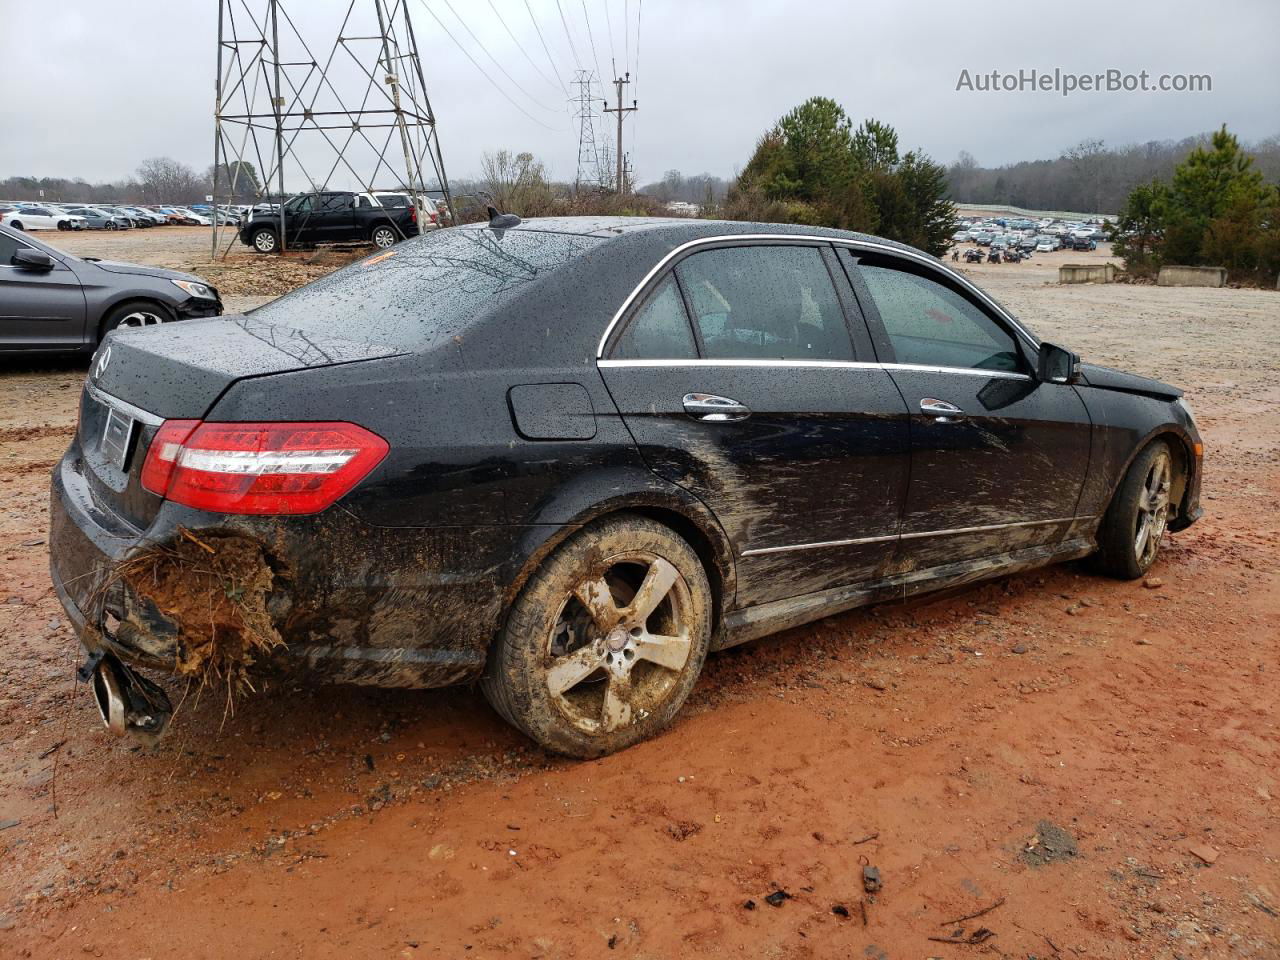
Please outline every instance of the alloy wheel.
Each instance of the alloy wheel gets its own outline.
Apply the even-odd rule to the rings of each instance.
[[[158,325],[164,322],[162,317],[152,311],[136,310],[123,317],[117,325],[119,327],[132,327],[137,328]]]
[[[386,248],[395,244],[396,240],[396,233],[389,228],[382,227],[375,230],[373,236],[373,243],[379,248]]]
[[[273,252],[276,246],[276,239],[273,233],[269,231],[261,231],[254,235],[253,240],[254,246],[259,252],[268,253]]]
[[[1134,544],[1134,555],[1139,566],[1145,568],[1153,562],[1157,553],[1168,522],[1171,480],[1171,463],[1167,454],[1162,453],[1152,461],[1139,493]]]
[[[672,695],[690,659],[692,643],[690,629],[692,601],[688,585],[674,565],[662,557],[644,550],[614,556],[603,563],[600,573],[580,582],[565,599],[546,643],[544,678],[553,702],[572,725],[586,734],[611,733],[645,718]]]

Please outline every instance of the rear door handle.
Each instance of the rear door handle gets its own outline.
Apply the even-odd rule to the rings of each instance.
[[[964,412],[957,405],[931,397],[921,398],[919,405],[921,412],[935,417],[935,422],[946,423],[958,421],[964,418]]]
[[[682,398],[683,408],[688,415],[699,420],[711,422],[725,422],[743,420],[750,416],[751,412],[746,406],[732,399],[716,395],[700,393],[688,393]]]

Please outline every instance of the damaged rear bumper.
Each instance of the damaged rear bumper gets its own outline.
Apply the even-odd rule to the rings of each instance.
[[[498,622],[504,593],[497,573],[522,528],[495,527],[478,539],[474,528],[388,528],[369,525],[338,506],[312,517],[240,517],[210,514],[165,502],[146,531],[137,530],[97,503],[73,446],[53,473],[50,512],[50,571],[54,589],[87,651],[106,653],[127,664],[181,676],[196,676],[211,651],[232,640],[243,642],[253,672],[299,674],[321,680],[399,687],[435,687],[466,681],[479,675]]]

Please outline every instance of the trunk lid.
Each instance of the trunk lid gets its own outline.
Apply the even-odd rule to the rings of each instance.
[[[92,359],[82,396],[75,445],[79,454],[75,468],[85,472],[95,504],[141,531],[149,525],[163,500],[141,486],[141,467],[154,434],[165,419],[203,419],[221,395],[234,383],[243,379],[389,357],[399,353],[395,347],[324,337],[243,317],[229,317],[118,331],[107,338]],[[272,420],[272,411],[263,410],[261,419]]]

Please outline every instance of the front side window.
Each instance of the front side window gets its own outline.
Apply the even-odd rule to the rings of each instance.
[[[676,270],[689,302],[706,359],[763,359],[853,361],[853,349],[837,294],[819,248],[791,245],[755,245],[716,249],[694,254],[680,263]]]
[[[981,309],[957,292],[930,278],[899,269],[862,263],[857,269],[867,285],[898,362],[923,365],[1015,371],[1020,370],[1020,361],[1014,337]]]
[[[697,351],[683,301],[673,276],[669,276],[656,288],[630,322],[617,342],[612,355],[616,359],[692,359],[697,357]]]
[[[286,204],[287,210],[291,213],[307,213],[311,212],[313,204],[313,197],[309,195],[308,196],[298,197]]]
[[[26,245],[21,243],[15,239],[4,233],[0,233],[0,265],[7,266],[12,265],[14,256],[19,249],[25,249]]]

